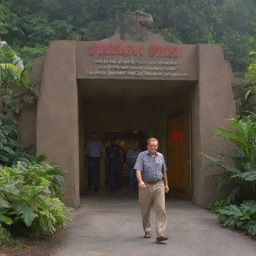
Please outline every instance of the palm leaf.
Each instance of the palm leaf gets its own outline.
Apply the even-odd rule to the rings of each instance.
[[[220,167],[231,173],[236,174],[240,174],[241,172],[241,171],[232,165],[225,163],[220,160],[216,158],[214,158],[203,153],[200,154],[202,155],[206,158],[211,161],[212,165],[215,166]]]
[[[256,181],[256,171],[249,171],[245,172],[238,174],[232,176],[232,177],[237,178],[239,178],[246,181]]]

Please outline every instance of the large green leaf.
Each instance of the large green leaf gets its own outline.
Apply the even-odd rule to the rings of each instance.
[[[246,171],[248,172],[239,173],[241,174],[234,175],[231,177],[238,178],[239,178],[246,181],[252,181],[256,182],[256,171]]]
[[[13,224],[13,220],[9,217],[3,215],[2,216],[0,212],[0,224],[2,222],[6,224],[6,225],[10,225]]]
[[[16,211],[20,214],[21,214],[21,216],[24,221],[24,222],[28,227],[31,226],[31,225],[33,221],[37,216],[37,215],[31,207],[27,205],[23,204],[14,204],[13,206]]]
[[[10,203],[6,200],[0,195],[0,208],[9,208],[10,207]]]
[[[229,206],[225,206],[221,208],[217,209],[217,212],[224,215],[231,216],[235,215],[238,216],[242,216],[242,212],[241,211],[237,205],[231,205]]]
[[[205,157],[209,160],[210,160],[213,165],[216,166],[220,167],[231,173],[235,174],[239,174],[242,172],[234,166],[230,164],[228,164],[218,159],[207,155],[203,153],[200,154],[203,155]]]

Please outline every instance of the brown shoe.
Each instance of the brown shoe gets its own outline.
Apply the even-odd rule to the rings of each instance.
[[[157,238],[157,242],[160,242],[168,240],[168,237],[162,236],[158,237]]]
[[[151,233],[149,232],[145,232],[144,238],[151,238]]]

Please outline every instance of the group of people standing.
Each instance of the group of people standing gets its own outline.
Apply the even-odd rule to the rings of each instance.
[[[102,156],[104,157],[105,167],[105,184],[112,190],[122,188],[123,171],[123,167],[124,163],[128,163],[127,164],[129,175],[129,188],[133,189],[137,188],[136,174],[135,173],[134,167],[137,157],[141,151],[139,148],[139,142],[133,141],[127,151],[123,149],[120,145],[121,140],[117,138],[106,142],[104,147],[101,141],[98,140],[96,133],[93,133],[90,140],[86,144],[85,152],[86,154],[88,165],[88,188],[96,193],[99,189],[100,182],[100,160]]]

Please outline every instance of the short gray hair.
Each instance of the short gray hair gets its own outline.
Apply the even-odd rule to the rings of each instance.
[[[157,139],[153,137],[149,138],[147,141],[147,145],[149,145],[151,141],[156,141],[158,146],[159,144],[159,143],[158,139]]]

